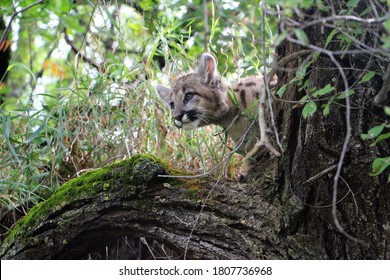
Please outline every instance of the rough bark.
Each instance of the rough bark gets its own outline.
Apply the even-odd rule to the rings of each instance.
[[[354,89],[356,93],[350,96],[352,137],[349,143],[338,186],[337,217],[345,231],[363,242],[359,244],[347,238],[336,229],[331,211],[333,187],[333,180],[346,134],[346,99],[335,99],[331,105],[329,115],[325,116],[322,110],[328,99],[321,102],[317,101],[317,112],[311,117],[304,119],[301,114],[301,110],[285,104],[277,103],[277,119],[284,141],[285,152],[277,169],[276,181],[280,189],[279,196],[284,206],[289,200],[298,200],[302,208],[295,216],[297,221],[291,226],[287,226],[283,230],[287,235],[308,234],[316,240],[315,244],[321,248],[328,259],[390,259],[390,214],[390,196],[388,180],[388,172],[377,177],[370,176],[371,164],[376,157],[384,157],[390,154],[390,143],[384,141],[373,147],[367,141],[363,141],[360,135],[389,118],[383,113],[383,109],[373,106],[370,99],[380,90],[383,80],[378,75],[368,83],[356,84],[364,73],[375,68],[383,62],[372,55],[355,55],[353,56],[340,56],[336,58],[345,71],[350,87],[355,83]],[[341,94],[345,89],[339,70],[329,57],[322,55],[310,66],[304,79],[310,81],[308,87],[322,88],[329,84],[333,84],[332,78],[336,78],[336,93]],[[318,24],[305,30],[312,45],[323,46],[330,31]],[[285,99],[298,101],[306,92],[300,92],[295,84],[287,86]],[[299,51],[300,47],[286,41],[279,49],[279,53],[286,55]],[[280,74],[281,84],[286,84],[294,78],[295,72]],[[320,12],[313,9],[309,14],[315,18],[320,17]],[[299,61],[294,61],[287,67],[293,69],[299,66]],[[366,38],[370,38],[370,30],[366,29]],[[337,9],[338,1],[333,8]],[[366,43],[373,44],[374,40]]]
[[[376,147],[371,147],[361,139],[360,134],[365,133],[372,127],[380,123],[380,119],[385,117],[377,109],[370,106],[364,94],[360,93],[350,97],[353,105],[351,118],[352,126],[352,136],[344,162],[341,176],[338,186],[338,193],[337,214],[342,226],[348,233],[364,242],[360,244],[348,239],[336,229],[331,212],[333,185],[333,181],[344,139],[346,130],[344,102],[333,105],[328,116],[323,116],[321,108],[311,117],[307,119],[302,118],[300,109],[294,109],[284,106],[278,113],[278,119],[282,120],[280,124],[282,134],[285,140],[285,151],[277,170],[276,180],[280,191],[279,196],[283,205],[293,200],[302,207],[295,215],[295,222],[290,226],[286,226],[283,230],[288,235],[295,236],[300,233],[308,234],[316,240],[315,245],[321,247],[327,259],[386,259],[390,258],[390,218],[389,214],[390,204],[390,194],[387,179],[388,173],[378,177],[370,177],[371,165],[376,157],[389,155],[389,143],[382,143]],[[328,59],[322,58],[314,64],[308,77],[317,88],[321,88],[329,83],[329,78],[339,75],[337,71]],[[291,100],[299,100],[301,96],[293,85],[288,90]],[[287,74],[285,79],[289,80],[292,74]],[[340,85],[339,92],[343,90]]]

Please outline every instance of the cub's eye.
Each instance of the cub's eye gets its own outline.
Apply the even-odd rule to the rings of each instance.
[[[185,94],[184,101],[187,102],[191,100],[193,98],[194,94],[191,92],[189,92]]]
[[[174,102],[170,102],[169,104],[172,111],[174,108]]]

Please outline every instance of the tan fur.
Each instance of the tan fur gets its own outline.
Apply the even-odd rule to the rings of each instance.
[[[262,75],[240,79],[237,83],[230,86],[226,85],[218,73],[215,60],[210,54],[203,54],[200,63],[198,72],[194,72],[180,77],[174,82],[171,89],[160,86],[157,88],[159,93],[162,98],[168,105],[173,102],[172,114],[175,121],[175,125],[184,129],[192,129],[211,124],[218,125],[224,128],[227,133],[237,145],[238,143],[252,123],[251,129],[242,140],[240,150],[247,154],[254,147],[256,142],[260,139],[260,132],[257,124],[251,121],[256,118],[259,107],[255,104],[251,110],[247,110],[264,92],[264,79]],[[276,76],[270,83],[270,87],[276,84]],[[247,161],[246,168],[251,165]],[[197,119],[191,121],[191,116]],[[233,98],[228,94],[234,94]],[[197,113],[191,115],[195,110]]]

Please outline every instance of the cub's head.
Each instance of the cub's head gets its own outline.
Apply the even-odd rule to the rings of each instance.
[[[197,71],[180,77],[173,83],[172,88],[168,88],[160,85],[156,87],[160,96],[171,109],[174,120],[175,126],[187,130],[193,129],[210,124],[215,124],[222,119],[229,110],[227,89],[218,72],[216,60],[211,54],[204,53],[201,57]]]

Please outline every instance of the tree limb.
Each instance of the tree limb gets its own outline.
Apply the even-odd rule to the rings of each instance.
[[[159,178],[158,174],[167,174],[167,169],[152,156],[136,156],[130,159],[85,174],[66,183],[51,197],[30,210],[27,216],[18,222],[14,229],[0,247],[0,259],[82,259],[104,247],[105,243],[126,235],[129,239],[142,238],[156,240],[177,251],[182,257],[185,251],[189,259],[264,259],[271,258],[286,259],[291,252],[303,249],[294,245],[295,236],[277,238],[286,213],[291,218],[290,211],[281,207],[277,207],[260,198],[266,196],[267,189],[240,185],[236,183],[234,187],[222,183],[210,193],[210,186],[207,182],[191,181],[187,183]],[[308,252],[304,258],[325,258],[325,252],[318,247],[315,251]],[[314,241],[312,236],[299,234],[299,240]],[[202,207],[199,202],[208,192],[208,202]],[[254,205],[255,211],[248,211],[247,205]]]
[[[67,43],[68,43],[72,50],[76,55],[80,55],[81,59],[83,60],[95,68],[100,72],[104,72],[103,66],[98,63],[95,61],[89,58],[78,49],[72,41],[71,41],[66,32],[66,30],[64,30],[64,38]]]

